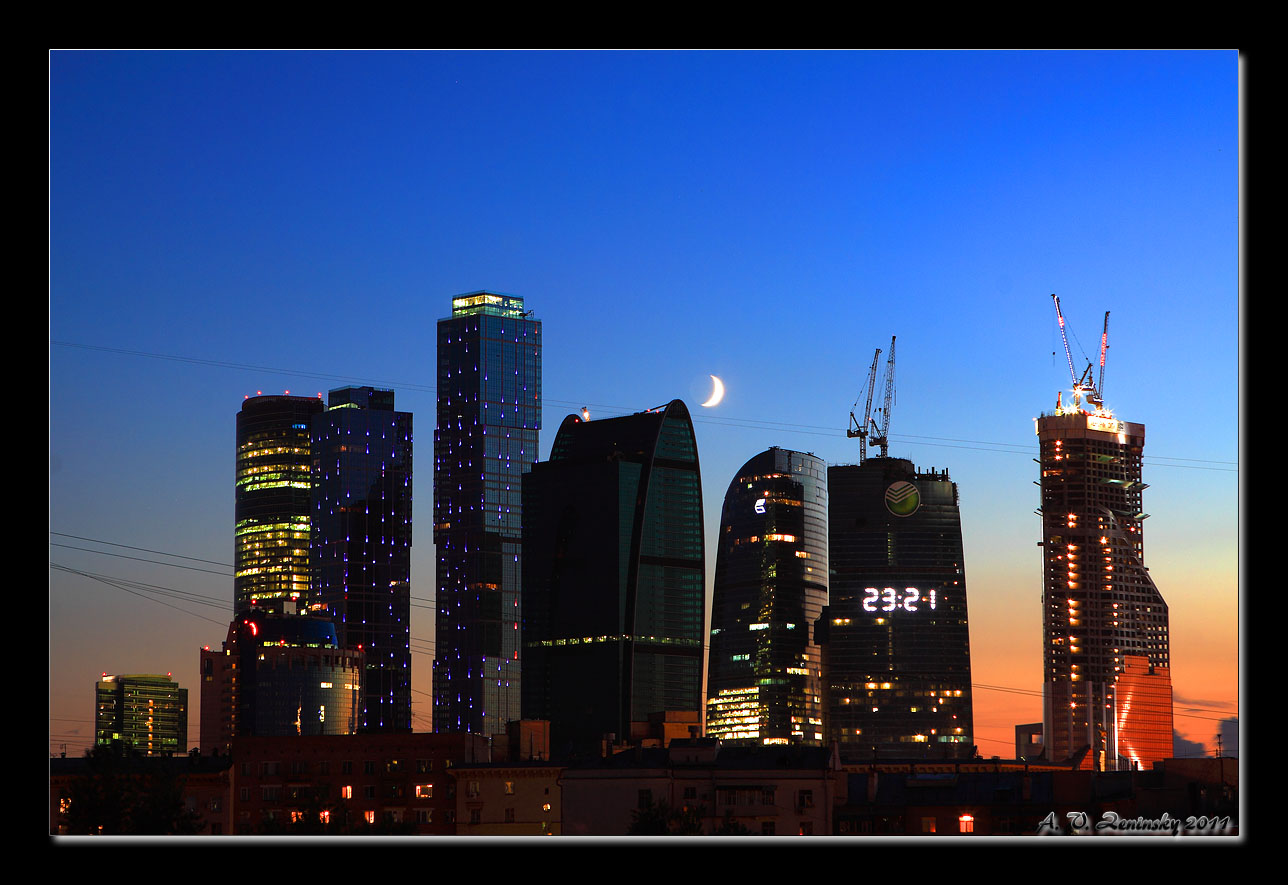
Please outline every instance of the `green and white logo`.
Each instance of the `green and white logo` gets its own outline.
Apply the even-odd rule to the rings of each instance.
[[[900,481],[890,484],[885,493],[884,500],[887,508],[894,516],[905,517],[912,515],[918,508],[920,503],[920,496],[917,487],[910,482]]]

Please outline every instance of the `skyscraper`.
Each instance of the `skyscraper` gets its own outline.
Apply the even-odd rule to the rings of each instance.
[[[1170,756],[1172,721],[1168,608],[1143,562],[1142,457],[1146,427],[1119,420],[1098,406],[1093,413],[1082,409],[1076,391],[1072,406],[1060,405],[1035,421],[1040,450],[1042,543],[1044,563],[1043,603],[1044,735],[1049,759],[1062,762],[1088,747],[1081,767],[1104,770],[1136,763],[1146,768],[1162,751]]]
[[[187,751],[187,689],[182,688],[167,675],[125,675],[115,676],[104,673],[96,685],[95,744],[108,744],[118,740],[126,750],[134,750],[146,756],[182,754]]]
[[[524,525],[523,718],[550,720],[552,753],[596,752],[606,734],[628,740],[634,725],[665,711],[700,713],[705,586],[702,498],[697,448],[690,415],[684,403],[676,399],[663,407],[628,416],[591,421],[570,414],[561,424],[548,461],[537,463],[523,481]]]
[[[817,457],[774,447],[750,459],[737,472],[725,495],[717,547],[708,674],[706,734],[728,743],[763,744],[799,743],[820,744],[824,738],[820,650],[813,637],[814,627],[828,598],[828,508],[826,464]]]
[[[312,538],[310,548],[314,600],[333,617],[342,648],[361,648],[365,657],[358,728],[362,732],[411,732],[410,576],[412,536],[412,414],[394,409],[394,391],[349,386],[330,392],[327,408],[312,419]]]
[[[291,396],[248,396],[237,416],[235,498],[234,614],[255,606],[261,610],[274,612],[293,611],[308,605],[310,599],[309,538],[310,532],[311,454],[310,429],[313,416],[324,409],[320,398]]]
[[[504,732],[507,722],[520,718],[520,589],[522,562],[522,477],[536,459],[541,418],[541,324],[516,296],[479,291],[453,298],[451,316],[439,321],[437,329],[437,422],[435,431],[434,532],[437,589],[436,654],[434,665],[434,730],[487,734]]]
[[[838,741],[843,759],[858,760],[883,757],[968,758],[973,750],[972,696],[966,584],[957,487],[945,471],[918,472],[909,460],[873,456],[858,465],[835,466],[828,469],[829,517],[830,603],[819,623],[824,651],[825,690],[831,736]]]

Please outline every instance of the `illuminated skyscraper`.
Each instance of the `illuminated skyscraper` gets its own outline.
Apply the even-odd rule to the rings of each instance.
[[[182,754],[187,751],[187,689],[181,688],[167,675],[129,675],[115,676],[103,674],[96,687],[95,744],[108,744],[118,740],[126,750],[134,750],[146,756]]]
[[[691,418],[684,403],[676,399],[666,406],[633,415],[586,422],[572,414],[562,422],[548,461],[538,463],[524,479],[523,718],[550,720],[552,754],[596,753],[607,734],[627,741],[635,726],[662,712],[691,712],[696,724],[701,707],[705,577],[702,500],[698,456]]]
[[[748,461],[734,476],[724,499],[717,550],[708,674],[706,734],[728,743],[763,744],[799,743],[820,744],[824,738],[820,650],[812,634],[828,596],[827,473],[825,462],[814,456],[773,447]]]
[[[312,417],[323,410],[321,398],[290,396],[259,396],[247,398],[237,416],[235,498],[234,615],[252,606],[271,612],[294,611],[310,603],[309,537],[310,533],[311,454],[310,431]]]
[[[349,387],[330,391],[327,408],[312,419],[313,499],[311,558],[314,601],[333,617],[341,647],[362,649],[365,659],[358,724],[360,732],[411,732],[410,578],[412,535],[412,414],[394,410],[394,391],[363,387]]]
[[[957,487],[945,471],[918,472],[909,460],[874,456],[857,465],[835,466],[828,469],[829,517],[830,603],[819,623],[820,642],[824,647],[824,680],[830,732],[847,761],[885,757],[962,758],[973,754],[972,694],[966,584]]]
[[[1089,747],[1081,766],[1103,770],[1137,764],[1146,769],[1163,752],[1171,756],[1172,718],[1168,608],[1144,565],[1141,463],[1146,427],[1116,419],[1105,410],[1082,411],[1076,395],[1073,406],[1060,406],[1035,421],[1040,449],[1042,542],[1044,562],[1043,609],[1044,735],[1049,760],[1062,761]]]
[[[520,297],[480,291],[454,297],[451,316],[439,321],[437,329],[437,421],[435,433],[434,506],[437,593],[436,654],[434,665],[434,730],[488,734],[504,732],[508,721],[520,719],[520,590],[522,559],[522,477],[536,459],[541,415],[541,323],[525,311]]]

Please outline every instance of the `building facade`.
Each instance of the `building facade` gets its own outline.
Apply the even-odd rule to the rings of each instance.
[[[561,423],[549,460],[535,465],[523,482],[524,522],[523,718],[550,720],[552,753],[556,761],[570,753],[596,753],[607,735],[622,740],[655,712],[701,710],[705,578],[702,499],[698,455],[690,414],[682,401],[675,400],[665,406],[633,415],[590,422],[570,415]]]
[[[311,475],[311,421],[324,408],[320,398],[291,396],[248,396],[237,416],[235,498],[234,615],[252,606],[272,612],[297,611],[311,602],[309,556]]]
[[[173,681],[170,675],[109,675],[104,673],[96,685],[95,726],[95,744],[120,743],[123,749],[136,751],[145,756],[161,756],[181,754],[187,751],[187,730],[188,692]]]
[[[541,418],[541,326],[519,297],[481,291],[454,297],[451,316],[439,321],[437,329],[437,417],[434,446],[434,541],[436,549],[437,610],[433,730],[487,734],[504,732],[507,721],[520,719],[522,526],[521,479],[536,459]]]
[[[773,447],[749,460],[736,474],[724,497],[717,547],[707,685],[706,734],[728,744],[821,744],[825,736],[820,648],[814,640],[815,624],[828,600],[827,469],[824,462],[815,456]]]
[[[410,573],[411,569],[413,449],[412,414],[394,409],[394,391],[362,387],[348,387],[330,391],[327,408],[312,418],[312,515],[310,551],[313,602],[334,621],[341,648],[361,650],[365,666],[358,717],[359,732],[411,732]]]
[[[1155,752],[1140,755],[1144,746],[1171,749],[1170,657],[1168,608],[1143,562],[1142,456],[1145,439],[1145,425],[1121,421],[1102,409],[1090,413],[1079,408],[1076,396],[1072,407],[1058,407],[1035,421],[1039,440],[1043,569],[1044,738],[1050,760],[1068,759],[1087,748],[1081,766],[1101,770],[1140,764],[1147,768]],[[1132,680],[1146,679],[1156,712],[1143,721],[1125,694],[1127,657],[1144,658],[1145,664],[1132,667]],[[1132,741],[1124,745],[1121,725],[1130,718]],[[1142,727],[1158,732],[1152,739],[1141,733]]]
[[[200,654],[201,688],[200,746],[203,753],[228,753],[234,738],[245,736],[343,735],[356,733],[359,722],[361,681],[364,675],[364,651],[341,648],[333,622],[318,616],[258,613],[251,610],[232,622],[221,650],[203,649]]]
[[[831,735],[846,760],[913,757],[933,759],[970,757],[974,751],[970,656],[966,582],[957,488],[945,471],[918,472],[909,460],[875,456],[858,465],[835,466],[828,469],[830,604],[819,624],[824,648],[825,694]]]

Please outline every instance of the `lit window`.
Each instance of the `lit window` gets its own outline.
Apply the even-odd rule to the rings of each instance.
[[[964,833],[974,833],[974,823],[975,821],[973,815],[968,814],[964,814],[959,817],[959,832]]]

